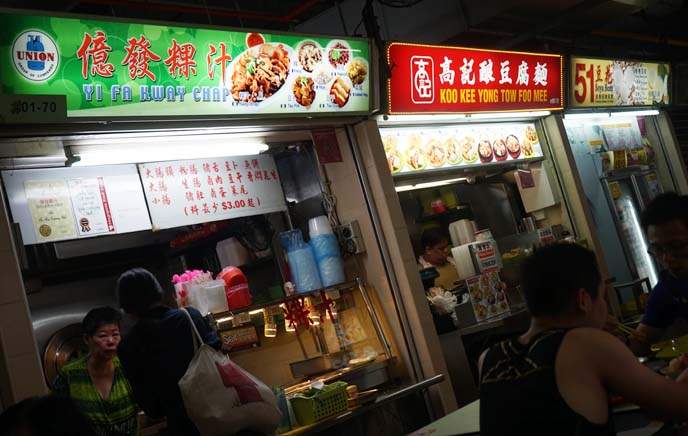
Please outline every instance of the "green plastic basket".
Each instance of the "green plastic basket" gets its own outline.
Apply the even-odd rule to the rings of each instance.
[[[348,408],[347,403],[347,393],[346,391],[347,383],[343,382],[335,382],[328,385],[320,392],[315,395],[309,397],[303,396],[297,396],[290,399],[290,402],[299,425],[309,425],[332,416],[345,412]]]

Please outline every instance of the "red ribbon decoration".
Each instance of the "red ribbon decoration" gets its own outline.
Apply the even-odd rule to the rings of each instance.
[[[299,298],[292,300],[286,302],[284,311],[285,315],[285,320],[289,322],[289,326],[294,328],[303,327],[308,331],[310,324],[314,322],[308,317],[310,311],[306,305],[306,301],[305,298]]]
[[[320,322],[322,323],[324,320],[322,314],[323,312],[327,312],[328,316],[329,316],[330,320],[334,322],[334,318],[332,310],[336,305],[335,300],[330,299],[325,291],[320,291],[320,295],[322,300],[322,302],[316,306],[320,315]]]

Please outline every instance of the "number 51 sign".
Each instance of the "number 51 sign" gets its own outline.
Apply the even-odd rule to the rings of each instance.
[[[657,63],[572,57],[570,69],[571,78],[570,83],[570,107],[577,107],[646,106],[651,105],[664,105],[669,104],[669,81],[670,65],[666,63]]]

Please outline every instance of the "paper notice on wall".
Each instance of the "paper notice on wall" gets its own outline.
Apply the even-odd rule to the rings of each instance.
[[[248,216],[283,211],[287,209],[279,177],[274,160],[271,155],[253,155],[179,161],[174,161],[140,164],[139,170],[154,229],[162,229]]]
[[[135,165],[96,166],[3,171],[2,176],[14,222],[19,224],[22,240],[25,245],[88,237],[110,235],[147,230],[151,228],[149,216],[139,175]]]
[[[626,150],[642,148],[643,146],[643,140],[637,122],[635,118],[611,124],[601,125],[608,149],[613,151],[618,150]]]
[[[72,204],[77,223],[77,230],[80,236],[94,235],[115,232],[115,228],[113,222],[103,178],[100,177],[96,178],[67,180],[72,200]]]
[[[64,180],[26,180],[24,184],[25,193],[30,212],[37,242],[44,242],[74,238],[77,236],[74,221],[74,217],[71,206],[69,190]]]

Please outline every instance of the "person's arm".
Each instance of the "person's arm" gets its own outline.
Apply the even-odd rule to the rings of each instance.
[[[629,346],[636,355],[645,355],[649,354],[651,344],[655,343],[661,340],[667,328],[674,322],[678,315],[671,291],[661,282],[651,291],[645,312],[635,334],[629,338]]]
[[[579,329],[568,334],[573,341],[573,352],[580,353],[592,364],[591,369],[599,378],[602,385],[612,392],[619,394],[629,401],[637,405],[650,414],[666,419],[688,420],[688,383],[685,379],[685,373],[678,381],[674,381],[658,374],[641,364],[629,348],[616,338],[601,330],[593,329]]]
[[[662,328],[652,327],[641,322],[636,329],[634,334],[630,335],[628,339],[628,345],[635,355],[642,356],[648,355],[651,351],[650,348],[653,343],[659,342],[664,335],[666,329]]]

